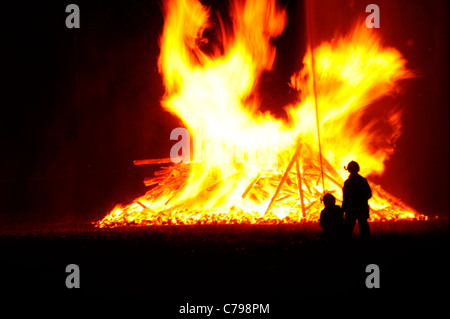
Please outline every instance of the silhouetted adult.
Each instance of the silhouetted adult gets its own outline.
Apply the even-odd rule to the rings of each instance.
[[[328,193],[323,197],[323,200],[325,207],[321,212],[320,219],[320,224],[323,230],[322,236],[321,238],[325,240],[336,240],[340,239],[342,235],[343,225],[343,213],[341,207],[335,204],[336,200],[332,194]]]
[[[370,237],[370,230],[368,222],[369,214],[369,208],[368,201],[372,196],[372,192],[367,180],[358,173],[360,168],[357,162],[351,160],[346,169],[350,174],[349,178],[344,182],[343,193],[343,202],[342,209],[345,213],[344,226],[346,235],[351,237],[357,219],[358,221],[359,228],[362,237],[366,238]]]

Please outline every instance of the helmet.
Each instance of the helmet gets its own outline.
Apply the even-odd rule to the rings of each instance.
[[[332,194],[328,193],[324,195],[323,200],[325,206],[327,207],[335,205],[336,200],[334,196]]]
[[[360,168],[358,163],[354,161],[350,161],[346,168],[347,172],[348,171],[351,173],[355,173],[359,172]]]

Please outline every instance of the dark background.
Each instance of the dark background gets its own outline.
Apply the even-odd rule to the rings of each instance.
[[[169,138],[170,131],[182,123],[160,108],[159,101],[165,91],[157,69],[158,41],[163,24],[160,2],[152,1],[75,1],[81,12],[81,29],[67,29],[65,25],[67,1],[27,1],[2,3],[1,33],[2,37],[2,85],[0,127],[1,170],[0,181],[0,222],[9,223],[72,221],[94,221],[100,219],[117,203],[125,203],[144,193],[143,178],[150,175],[154,168],[132,166],[133,159],[168,157],[171,145]],[[424,214],[448,216],[449,206],[448,43],[448,1],[388,1],[376,1],[381,10],[381,33],[387,44],[398,48],[408,61],[408,66],[420,76],[407,82],[404,94],[395,100],[404,108],[403,133],[397,143],[396,152],[386,164],[386,174],[373,180]],[[296,98],[287,85],[290,75],[301,67],[306,41],[304,2],[284,1],[288,11],[288,25],[281,37],[276,40],[278,58],[273,72],[265,75],[261,81],[262,109],[268,109],[283,117],[282,106]],[[331,39],[336,32],[345,31],[357,16],[366,16],[364,8],[372,1],[311,1],[313,43]],[[213,10],[227,7],[219,2],[212,2]]]

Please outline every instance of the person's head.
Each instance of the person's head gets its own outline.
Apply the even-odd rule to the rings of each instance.
[[[336,200],[334,196],[332,194],[328,193],[324,195],[323,200],[325,207],[333,207],[335,204]]]
[[[359,164],[357,162],[353,161],[352,161],[347,165],[346,170],[352,174],[353,173],[358,173],[360,169]]]

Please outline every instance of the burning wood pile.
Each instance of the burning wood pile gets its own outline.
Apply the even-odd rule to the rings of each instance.
[[[259,111],[258,81],[262,73],[270,71],[274,65],[277,52],[271,41],[282,34],[287,22],[286,12],[272,0],[235,1],[230,7],[231,25],[213,25],[210,20],[210,11],[197,0],[168,1],[164,4],[165,22],[160,42],[161,50],[158,65],[167,91],[161,102],[164,108],[181,119],[193,137],[193,156],[184,156],[184,162],[173,164],[171,159],[134,161],[136,165],[164,165],[153,177],[145,179],[144,183],[152,188],[143,196],[124,206],[118,205],[103,219],[95,224],[99,227],[111,227],[129,225],[203,224],[216,223],[290,223],[317,220],[323,207],[321,200],[325,192],[333,193],[341,205],[343,182],[347,174],[343,168],[351,159],[362,163],[362,175],[381,175],[384,170],[384,163],[393,152],[393,146],[401,131],[401,111],[388,105],[371,113],[377,115],[367,119],[367,112],[376,100],[400,92],[400,81],[414,76],[406,67],[406,61],[396,49],[383,46],[380,36],[359,22],[349,34],[309,49],[303,60],[303,68],[291,76],[290,86],[298,92],[298,102],[284,107],[287,120]],[[372,220],[426,218],[371,182],[373,196],[370,202]],[[203,31],[209,28],[216,32],[221,43],[216,46],[203,36]]]
[[[294,156],[283,174],[259,173],[254,177],[242,175],[234,175],[228,178],[226,182],[234,184],[240,179],[246,180],[248,184],[241,196],[243,200],[247,197],[262,206],[267,207],[262,215],[257,212],[247,212],[234,206],[230,207],[227,211],[192,209],[192,202],[198,201],[203,202],[214,195],[214,190],[226,181],[212,178],[202,191],[198,193],[198,198],[190,198],[172,205],[170,201],[174,201],[184,187],[194,166],[201,167],[202,163],[189,163],[171,164],[170,158],[158,160],[145,160],[135,161],[135,165],[156,164],[170,164],[155,173],[155,176],[144,180],[146,186],[153,187],[146,194],[126,207],[117,206],[111,213],[95,225],[99,227],[108,227],[137,225],[144,226],[153,225],[239,223],[263,224],[291,223],[318,220],[323,206],[322,201],[323,193],[320,186],[321,172],[317,161],[310,159],[305,160],[299,165],[298,152],[294,152]],[[398,199],[384,191],[380,186],[369,182],[373,192],[373,196],[371,208],[371,220],[426,219],[426,215],[421,215]],[[343,180],[324,157],[325,169],[323,176],[338,189],[342,188]],[[156,212],[144,203],[151,203],[158,198],[167,198],[164,204],[165,208]],[[330,191],[337,199],[339,206],[342,202],[342,194],[335,189]]]

